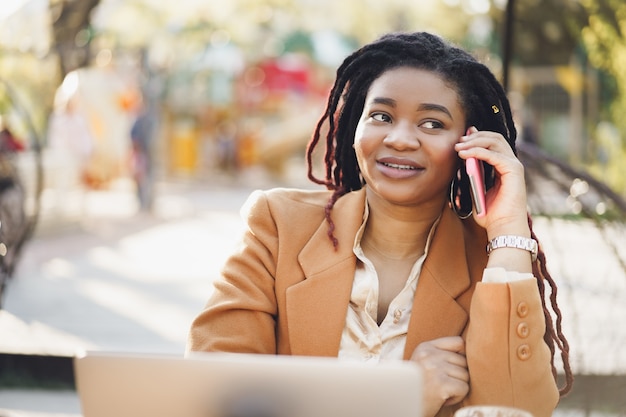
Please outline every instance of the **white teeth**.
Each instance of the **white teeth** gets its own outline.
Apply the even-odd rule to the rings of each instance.
[[[416,168],[411,166],[395,164],[393,163],[383,163],[383,165],[396,169],[409,170],[415,170]]]

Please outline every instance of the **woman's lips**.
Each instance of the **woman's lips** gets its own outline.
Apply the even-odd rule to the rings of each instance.
[[[377,161],[377,165],[381,173],[389,177],[401,179],[415,176],[423,171],[423,167],[413,161],[409,160],[394,158],[382,158]]]

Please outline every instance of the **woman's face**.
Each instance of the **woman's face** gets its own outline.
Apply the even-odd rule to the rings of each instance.
[[[458,166],[458,158],[453,146],[465,132],[465,116],[456,91],[450,87],[435,73],[410,67],[399,67],[385,72],[372,83],[366,97],[364,109],[356,129],[354,146],[361,173],[371,191],[376,195],[389,202],[400,205],[416,205],[428,202],[443,204],[449,191],[449,185]]]

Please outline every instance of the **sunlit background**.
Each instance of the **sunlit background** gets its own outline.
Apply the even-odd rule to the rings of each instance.
[[[626,59],[623,13],[626,6],[618,2],[579,0],[518,0],[508,5],[515,18],[507,23],[507,0],[371,1],[293,0],[167,1],[151,0],[5,0],[0,7],[0,114],[31,151],[35,142],[42,147],[46,188],[65,187],[70,174],[60,172],[63,158],[50,146],[49,123],[53,112],[71,100],[88,123],[94,146],[88,170],[81,172],[83,186],[100,187],[128,174],[129,127],[142,106],[150,105],[160,124],[154,146],[158,175],[200,178],[217,170],[241,172],[259,166],[273,175],[284,175],[290,157],[301,154],[322,105],[336,66],[351,50],[385,32],[399,30],[427,30],[443,35],[469,49],[502,78],[508,74],[507,85],[516,108],[521,135],[572,166],[591,172],[623,197],[626,193],[624,122],[626,77],[620,63]],[[42,204],[53,204],[54,198],[44,192]],[[234,143],[224,145],[219,135],[229,135]],[[25,161],[21,169],[32,172],[32,166]],[[506,44],[507,27],[512,35],[510,45]]]
[[[0,154],[0,178],[18,178],[21,192],[9,198],[4,190],[0,202],[0,265],[5,266],[15,245],[7,244],[7,224],[24,224],[25,218],[7,217],[6,203],[24,205],[31,229],[17,238],[31,240],[6,298],[7,311],[0,310],[0,330],[13,332],[14,338],[0,337],[0,350],[38,349],[44,340],[50,352],[66,354],[68,346],[181,350],[189,322],[206,300],[210,287],[242,226],[236,212],[250,188],[283,185],[308,186],[303,160],[306,144],[322,111],[338,64],[354,49],[389,31],[432,31],[470,50],[502,80],[509,93],[519,132],[519,155],[527,167],[530,204],[550,269],[559,287],[565,332],[571,343],[571,361],[582,391],[569,402],[589,415],[618,416],[624,408],[626,320],[626,226],[626,2],[607,0],[49,0],[0,0],[0,125],[13,133],[15,149]],[[150,144],[154,206],[146,217],[135,197],[137,162],[131,143],[131,128],[141,114],[148,114],[155,126]],[[605,414],[592,414],[591,410],[609,409]]]

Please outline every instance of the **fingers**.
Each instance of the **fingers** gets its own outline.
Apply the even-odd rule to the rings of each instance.
[[[424,392],[426,415],[435,413],[444,405],[459,403],[467,394],[469,390],[469,373],[467,367],[467,361],[464,355],[464,341],[460,336],[441,338],[422,343],[415,350],[410,359],[420,365],[423,371],[425,392]]]
[[[494,168],[496,174],[494,186],[487,192],[486,199],[487,212],[485,217],[475,217],[475,221],[487,230],[490,236],[501,234],[512,225],[517,230],[518,226],[527,227],[526,196],[526,187],[524,171],[524,166],[516,156],[504,137],[500,133],[485,131],[479,131],[472,126],[455,146],[460,158],[465,159],[473,157],[486,162]]]
[[[424,343],[425,346],[432,346],[436,348],[452,352],[460,353],[464,353],[465,344],[463,339],[459,336],[450,336],[436,339]]]
[[[472,157],[485,161],[494,166],[506,161],[518,161],[511,147],[503,136],[499,133],[486,131],[478,131],[473,127],[468,130],[468,134],[461,137],[460,141],[455,145],[455,149],[463,160]]]
[[[500,133],[485,131],[477,131],[475,127],[470,127],[467,132],[468,134],[462,137],[460,142],[454,146],[460,158],[465,159],[472,157],[484,161],[489,164],[494,168],[498,178],[513,185],[517,188],[525,187],[524,168],[522,163],[515,155],[512,149],[504,137]]]
[[[466,147],[483,147],[489,149],[497,148],[498,149],[512,151],[511,147],[502,134],[491,131],[478,131],[475,127],[471,127],[467,130],[466,135],[461,137],[460,144],[465,144]]]
[[[413,353],[412,360],[416,361],[429,370],[436,369],[444,370],[442,373],[450,377],[465,381],[469,380],[467,369],[467,362],[464,353],[464,340],[460,337],[444,337],[420,344]]]

